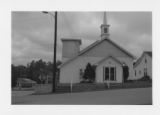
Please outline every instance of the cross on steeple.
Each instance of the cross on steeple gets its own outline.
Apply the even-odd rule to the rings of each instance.
[[[109,26],[111,26],[107,24],[107,16],[105,11],[104,13],[103,24],[101,26],[101,39],[108,39],[109,37]]]

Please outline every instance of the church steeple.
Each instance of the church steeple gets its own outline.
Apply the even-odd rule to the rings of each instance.
[[[107,19],[106,12],[104,12],[103,24],[101,26],[101,39],[108,39],[109,37],[109,26],[111,26],[107,24]]]
[[[106,12],[104,12],[103,24],[106,25],[107,25],[107,21]]]

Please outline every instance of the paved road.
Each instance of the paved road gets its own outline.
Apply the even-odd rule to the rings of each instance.
[[[29,95],[34,93],[34,91],[12,91],[12,96],[15,97],[19,97]]]
[[[124,89],[100,91],[89,92],[75,93],[56,94],[38,95],[34,95],[16,96],[12,96],[12,104],[61,104],[66,105],[70,104],[83,105],[91,105],[89,104],[98,105],[128,105],[147,104],[152,104],[152,88],[137,88],[133,89]]]

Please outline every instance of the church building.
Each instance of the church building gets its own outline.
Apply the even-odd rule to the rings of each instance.
[[[116,43],[112,41],[112,38],[110,38],[109,27],[110,25],[107,24],[106,12],[104,15],[103,24],[100,26],[101,30],[101,38],[96,41],[92,44],[80,51],[80,46],[82,43],[81,39],[68,39],[66,38],[62,39],[63,48],[62,49],[62,64],[59,66],[60,70],[60,75],[59,82],[62,83],[71,83],[69,82],[76,83],[80,83],[81,81],[81,71],[84,71],[88,63],[95,66],[95,82],[98,83],[102,83],[108,81],[112,83],[120,83],[124,82],[124,67],[128,67],[128,79],[134,79],[135,77],[134,71],[133,68],[133,61],[135,60],[135,56],[134,56],[129,52],[125,49],[120,46]]]

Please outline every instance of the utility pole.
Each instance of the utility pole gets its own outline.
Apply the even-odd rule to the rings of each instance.
[[[56,64],[56,56],[57,42],[57,10],[55,13],[55,27],[54,31],[55,29],[54,34],[54,52],[53,65],[53,82],[52,91],[53,93],[56,92],[56,73],[57,69]]]
[[[49,14],[53,17],[55,21],[54,26],[54,47],[53,52],[54,50],[53,54],[54,52],[53,57],[53,73],[52,86],[52,92],[55,93],[56,91],[56,73],[57,69],[56,64],[56,56],[57,42],[57,11],[55,11],[55,15],[54,16],[51,12],[43,11],[43,13],[48,14]]]

